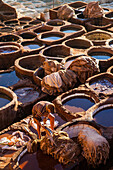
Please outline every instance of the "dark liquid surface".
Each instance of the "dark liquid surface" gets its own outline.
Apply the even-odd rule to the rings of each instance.
[[[94,103],[92,100],[86,98],[80,97],[75,98],[71,99],[65,103],[64,104],[64,105],[66,108],[67,109],[73,113],[78,112],[86,111],[88,109],[95,104]]]
[[[61,37],[57,36],[49,36],[45,38],[42,39],[45,40],[53,41],[56,40],[61,39]]]
[[[113,126],[113,108],[109,108],[102,110],[97,113],[94,117],[94,119],[97,123],[102,125],[105,126],[110,127],[108,126]]]
[[[112,47],[113,49],[113,43],[109,45],[111,46],[109,47]]]
[[[15,71],[13,71],[9,73],[4,73],[0,74],[0,86],[4,86],[7,87],[12,85],[18,82],[19,80],[19,79],[16,75]]]
[[[107,79],[102,78],[104,79],[101,78],[101,79],[95,81],[94,83],[90,84],[90,87],[94,89],[97,93],[103,92],[107,94],[108,93],[113,93],[113,81],[106,78]]]
[[[27,154],[24,156],[23,157],[20,161],[20,167],[24,170],[63,170],[63,168],[61,164],[56,160],[53,160],[55,159],[51,157],[51,156],[43,154],[43,153],[39,148],[38,151],[35,153],[31,154]]]
[[[106,53],[102,52],[104,53],[101,53],[97,52],[99,53],[93,52],[95,53],[91,53],[90,55],[95,58],[101,60],[106,60],[110,58],[112,56],[110,54]]]
[[[18,100],[23,103],[29,102],[33,101],[39,97],[39,92],[36,91],[32,88],[28,87],[22,87],[24,88],[20,88],[14,91],[18,97]]]
[[[41,47],[37,44],[28,44],[23,46],[25,50],[26,49],[37,49]]]
[[[6,105],[7,104],[11,102],[9,101],[13,100],[8,96],[2,93],[0,93],[0,108]]]

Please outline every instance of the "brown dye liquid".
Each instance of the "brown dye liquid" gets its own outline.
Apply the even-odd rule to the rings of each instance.
[[[20,168],[23,170],[33,170],[31,169],[36,170],[61,170],[65,169],[63,167],[63,165],[62,165],[56,160],[49,155],[43,154],[43,152],[39,149],[36,153],[30,154],[26,154],[25,157],[24,155],[20,161]]]

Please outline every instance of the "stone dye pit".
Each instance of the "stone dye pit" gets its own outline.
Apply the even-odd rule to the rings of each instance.
[[[89,108],[94,105],[94,102],[87,98],[81,97],[76,97],[69,100],[68,98],[68,101],[63,101],[63,105],[64,105],[66,109],[71,110],[69,111],[73,113],[77,112],[81,112],[85,111]]]
[[[113,86],[113,81],[112,83],[109,79],[105,79],[103,78],[99,80],[98,80],[91,84],[90,83],[91,88],[92,88],[98,93],[102,92],[103,90],[105,94],[106,93],[107,93],[111,92],[112,94]]]
[[[104,53],[100,52],[96,52],[94,53],[90,53],[91,56],[97,59],[102,60],[106,60],[110,58],[112,56],[108,53],[106,53],[102,52]]]
[[[108,127],[113,126],[113,120],[112,122],[113,118],[113,108],[108,108],[104,109],[98,112],[94,115],[94,120],[99,124],[103,126],[104,126]]]
[[[113,10],[99,6],[98,2],[88,3],[77,1],[62,6],[59,1],[57,5],[47,13],[41,13],[40,16],[35,17],[32,10],[33,17],[19,16],[14,15],[14,8],[10,7],[9,11],[4,9],[4,13],[0,12],[1,25],[0,30],[0,118],[0,169],[10,169],[23,170],[39,169],[43,170],[48,169],[64,170],[81,169],[102,169],[101,165],[111,167],[108,162],[112,159],[113,123],[112,119],[113,105],[113,76],[112,72],[113,58],[112,40],[113,36],[113,29],[112,14]],[[46,127],[41,120],[41,140],[38,131],[37,120],[32,110],[37,102],[42,103],[51,102],[53,105],[46,103],[41,111],[42,114],[45,107],[46,111],[50,110],[55,119],[54,132],[52,129],[52,123],[51,119],[46,121]],[[36,5],[38,11],[42,2],[30,2],[20,2],[29,6]],[[88,6],[93,4],[95,8],[89,7],[87,17],[85,13]],[[96,18],[91,18],[92,14],[88,14],[95,10]],[[15,141],[11,142],[14,135],[18,142],[14,145]],[[21,10],[20,4],[16,1],[11,3],[17,5]],[[47,2],[47,4],[52,5],[52,2]],[[25,138],[29,139],[26,144]],[[13,15],[6,16],[6,14],[13,14]],[[20,133],[20,139],[17,138]],[[14,152],[11,148],[16,149]],[[48,115],[48,119],[52,116]],[[24,12],[28,10],[26,8]],[[55,107],[53,110],[51,107]],[[15,148],[21,145],[21,147]],[[45,4],[44,1],[43,8]],[[7,141],[8,143],[3,143]]]

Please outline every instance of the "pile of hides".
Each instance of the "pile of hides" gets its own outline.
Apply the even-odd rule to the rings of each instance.
[[[76,73],[76,74],[78,78],[81,83],[85,83],[85,82],[87,79],[88,78],[100,72],[99,67],[99,65],[98,60],[95,59],[88,56],[81,56],[77,58],[70,64],[69,69]]]
[[[43,66],[45,73],[45,75],[48,75],[54,72],[56,72],[60,70],[61,69],[63,69],[63,65],[56,60],[46,60],[45,62],[44,60]]]
[[[108,143],[106,139],[102,136],[94,129],[88,127],[79,132],[78,137],[79,142],[81,145],[83,150],[82,154],[86,159],[88,163],[89,164],[93,166],[94,167],[100,165],[102,163],[104,163],[105,164],[107,159],[109,158],[109,150],[110,148]]]
[[[42,79],[41,86],[42,91],[50,95],[57,95],[68,90],[70,89],[68,88],[73,88],[77,82],[76,75],[72,70],[60,70],[57,72],[55,72],[51,74],[46,76]]]
[[[69,5],[65,4],[66,5],[63,5],[58,9],[57,16],[59,19],[66,20],[70,19],[70,18],[75,16],[75,12],[74,11]]]
[[[83,13],[84,17],[87,18],[99,18],[103,17],[103,13],[104,15],[103,11],[104,10],[100,7],[98,2],[90,2],[86,7]]]
[[[40,145],[40,149],[46,154],[50,155],[55,158],[53,159],[58,159],[59,162],[63,164],[67,164],[71,162],[73,163],[78,162],[78,156],[80,155],[81,151],[80,147],[71,139],[69,137],[67,133],[62,131],[58,132],[57,134],[57,132],[53,132],[53,143],[50,138],[47,137],[49,136],[46,136],[41,140]]]
[[[10,138],[6,137],[1,138],[0,141],[0,148],[3,150],[17,150],[21,147],[26,145],[29,141],[31,141],[30,137],[24,134],[24,133],[20,131],[16,131],[14,132],[13,132]]]

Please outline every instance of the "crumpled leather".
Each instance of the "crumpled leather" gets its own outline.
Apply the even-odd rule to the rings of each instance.
[[[83,13],[84,17],[87,18],[99,18],[103,17],[103,13],[104,15],[103,10],[99,5],[99,2],[91,2],[89,3],[88,4],[85,9]]]

